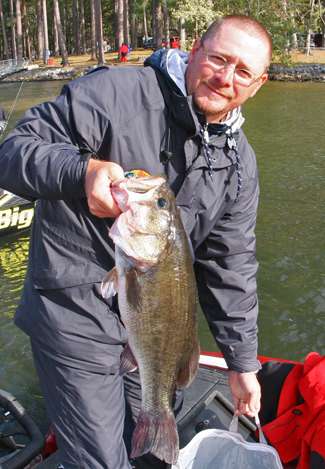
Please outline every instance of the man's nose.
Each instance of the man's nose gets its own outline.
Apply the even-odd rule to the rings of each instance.
[[[233,82],[234,78],[235,70],[236,68],[234,64],[225,64],[225,66],[220,70],[216,72],[216,76],[219,82],[220,82],[224,85],[226,85],[231,86]]]

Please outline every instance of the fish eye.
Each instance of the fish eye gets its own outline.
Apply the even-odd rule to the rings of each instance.
[[[132,171],[128,171],[124,173],[124,177],[128,179],[135,177],[135,173]]]
[[[157,204],[158,208],[164,208],[166,207],[168,203],[166,199],[162,197],[161,197],[157,199]]]

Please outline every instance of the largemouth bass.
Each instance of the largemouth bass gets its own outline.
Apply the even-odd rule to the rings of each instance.
[[[175,389],[188,386],[194,378],[198,367],[199,353],[196,312],[197,306],[197,297],[196,284],[188,242],[173,195],[164,178],[154,176],[126,179],[112,184],[112,193],[122,212],[110,229],[110,235],[115,244],[116,266],[108,275],[102,285],[103,296],[108,297],[117,292],[120,312],[128,334],[129,341],[121,357],[121,372],[131,371],[138,367],[140,376],[142,392],[142,403],[132,441],[132,458],[150,452],[160,459],[170,464],[176,463],[179,450],[179,442],[176,423],[172,409],[172,400]]]

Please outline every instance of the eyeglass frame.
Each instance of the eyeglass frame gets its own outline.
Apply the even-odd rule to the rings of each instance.
[[[251,86],[261,78],[262,78],[263,74],[267,73],[267,70],[264,70],[262,74],[254,77],[254,76],[249,70],[244,68],[242,69],[252,75],[253,75],[249,82],[250,83],[244,83],[238,82],[238,78],[236,75],[236,70],[237,68],[235,64],[232,64],[228,62],[226,58],[221,55],[223,54],[218,54],[215,52],[209,52],[205,49],[204,44],[205,43],[201,43],[200,47],[201,47],[208,63],[214,68],[215,68],[217,72],[220,72],[231,66],[235,65],[233,68],[233,78],[235,82],[241,86],[247,87]],[[213,56],[220,57],[221,60],[223,60],[223,64],[218,65],[209,60],[209,56]]]

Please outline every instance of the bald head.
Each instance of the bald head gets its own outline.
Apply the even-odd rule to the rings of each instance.
[[[251,36],[259,38],[265,44],[267,52],[266,59],[266,67],[268,67],[271,61],[272,55],[272,40],[270,35],[263,25],[256,20],[248,16],[240,15],[228,15],[220,18],[212,23],[207,30],[202,36],[201,41],[202,43],[206,40],[216,36],[216,35],[221,28],[226,25],[230,25],[236,28],[240,29],[244,31]]]

